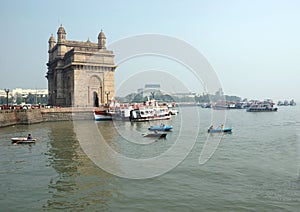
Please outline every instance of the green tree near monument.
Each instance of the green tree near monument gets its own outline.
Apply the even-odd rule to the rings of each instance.
[[[16,93],[16,98],[15,103],[19,105],[23,102],[23,98],[21,94],[20,93]]]
[[[4,97],[0,97],[0,105],[2,105],[6,104],[6,98]]]
[[[48,102],[48,97],[47,95],[43,96],[42,96],[35,94],[29,93],[25,99],[26,104],[47,104]]]

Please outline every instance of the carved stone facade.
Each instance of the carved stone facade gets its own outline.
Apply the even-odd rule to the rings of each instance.
[[[62,25],[58,28],[57,37],[57,42],[52,34],[48,42],[49,44],[49,60],[47,64],[48,70],[46,77],[48,79],[49,105],[81,107],[95,107],[109,102],[109,101],[114,95],[114,73],[116,66],[114,63],[114,55],[112,51],[106,49],[106,38],[101,29],[98,38],[98,43],[92,43],[89,39],[85,42],[67,40],[65,30]]]

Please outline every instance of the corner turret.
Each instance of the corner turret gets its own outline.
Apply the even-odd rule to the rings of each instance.
[[[50,50],[54,47],[56,43],[54,35],[52,34],[49,39],[48,44],[49,42],[49,50]]]
[[[66,39],[66,33],[64,28],[61,24],[60,26],[57,33],[58,37],[58,43],[61,43],[65,41]]]
[[[62,58],[67,51],[66,42],[66,33],[64,28],[61,24],[57,32],[57,56]]]
[[[102,30],[101,31],[98,36],[98,48],[101,49],[106,49],[106,39],[105,35]]]

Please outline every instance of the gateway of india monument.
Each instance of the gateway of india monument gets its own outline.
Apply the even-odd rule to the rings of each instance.
[[[69,107],[97,107],[106,103],[114,96],[114,73],[116,66],[114,63],[114,55],[112,51],[106,49],[106,39],[105,34],[101,31],[98,37],[98,43],[92,43],[89,39],[85,42],[66,40],[66,32],[62,24],[57,31],[57,42],[52,34],[48,42],[49,46],[48,53],[49,53],[48,70],[46,77],[48,79],[49,105]]]

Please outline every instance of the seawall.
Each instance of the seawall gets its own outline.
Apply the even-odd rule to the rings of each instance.
[[[44,122],[66,121],[79,120],[94,120],[93,112],[93,108],[36,108],[35,109],[31,109],[9,110],[0,110],[0,127],[3,127],[15,125],[25,125]]]

